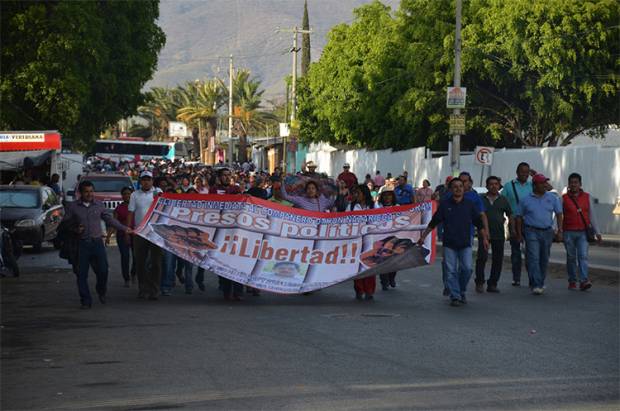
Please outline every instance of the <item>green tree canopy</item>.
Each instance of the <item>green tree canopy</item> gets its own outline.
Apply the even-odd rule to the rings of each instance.
[[[620,104],[618,97],[620,64],[618,36],[619,6],[615,0],[516,0],[509,2],[498,0],[472,0],[464,3],[462,84],[468,88],[468,133],[463,142],[466,148],[481,142],[512,146],[567,143],[574,135],[585,130],[595,133],[608,125],[617,123]],[[300,134],[306,142],[321,141],[374,148],[404,148],[423,145],[444,148],[448,140],[447,118],[449,113],[445,106],[445,89],[452,84],[454,52],[454,2],[450,0],[403,0],[396,13],[377,1],[355,10],[356,20],[350,25],[341,24],[332,29],[320,60],[312,65],[300,88]]]
[[[144,100],[140,90],[151,77],[156,68],[158,53],[165,43],[165,35],[156,23],[159,13],[159,2],[155,0],[111,2],[58,0],[54,1],[1,1],[0,8],[2,47],[0,68],[2,73],[0,83],[1,103],[0,126],[6,129],[59,129],[75,146],[84,145],[93,140],[106,126],[135,113],[138,106]]]

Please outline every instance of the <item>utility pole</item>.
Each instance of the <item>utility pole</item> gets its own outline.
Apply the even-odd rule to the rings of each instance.
[[[455,58],[454,81],[454,87],[461,87],[461,24],[462,0],[456,0],[456,21],[455,44]],[[460,171],[460,134],[455,134],[452,139],[451,150],[451,167],[453,175],[456,176]],[[453,109],[453,114],[456,116],[460,115],[460,109]]]
[[[229,113],[228,126],[229,148],[229,153],[228,158],[230,167],[232,167],[233,161],[233,149],[234,149],[232,133],[233,127],[233,56],[231,53],[229,63]]]
[[[294,27],[291,29],[277,29],[276,32],[289,32],[293,33],[293,45],[291,49],[292,57],[292,71],[291,94],[291,111],[290,115],[291,125],[291,130],[296,120],[297,100],[296,88],[297,70],[297,53],[301,50],[298,46],[298,34],[311,34],[313,30],[305,30]],[[286,144],[286,138],[283,139],[283,168],[286,172],[286,155],[287,151]]]

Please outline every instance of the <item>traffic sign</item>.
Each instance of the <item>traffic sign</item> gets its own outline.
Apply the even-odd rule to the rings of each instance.
[[[448,87],[447,92],[447,102],[446,107],[450,109],[461,109],[465,108],[466,104],[466,87]]]
[[[465,134],[466,130],[465,116],[463,113],[458,115],[450,115],[449,124],[449,135],[461,135]]]
[[[494,147],[489,147],[477,146],[474,155],[474,159],[476,163],[484,166],[488,166],[492,165],[493,157]]]

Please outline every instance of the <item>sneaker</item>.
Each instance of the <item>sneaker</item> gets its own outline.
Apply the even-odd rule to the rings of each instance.
[[[369,294],[366,294],[365,296],[365,300],[372,300],[374,299],[373,295]]]
[[[462,295],[461,299],[460,300],[461,304],[467,304],[467,300],[465,295]]]
[[[356,293],[355,299],[356,298],[358,300],[362,300],[363,298],[363,294],[361,293]]]
[[[461,301],[460,301],[457,299],[452,299],[450,303],[450,306],[455,307],[459,307],[461,305]]]
[[[588,280],[587,280],[580,283],[580,289],[581,291],[585,291],[591,288],[592,286],[591,282]]]
[[[389,283],[392,288],[396,288],[396,284],[395,280],[390,280],[390,282]]]
[[[450,294],[450,292],[448,288],[444,288],[443,291],[443,296],[449,296]]]
[[[575,290],[577,289],[577,285],[576,282],[572,281],[570,281],[568,285],[568,289],[571,290]]]
[[[162,296],[171,296],[171,292],[167,290],[162,290],[161,293]]]
[[[199,289],[200,289],[200,291],[204,292],[206,288],[205,287],[204,283],[199,283],[197,284]]]
[[[483,293],[484,291],[484,284],[478,284],[478,282],[475,286],[475,289],[477,293]]]
[[[534,289],[533,287],[532,293],[535,295],[542,295],[544,293],[544,289],[539,287],[535,287]]]
[[[386,284],[382,284],[381,286],[383,291],[388,291],[389,289],[388,285]]]
[[[520,282],[518,281],[512,281],[512,286],[519,287],[520,287]]]
[[[499,288],[498,290],[497,286],[492,285],[488,285],[486,291],[489,293],[500,293]]]

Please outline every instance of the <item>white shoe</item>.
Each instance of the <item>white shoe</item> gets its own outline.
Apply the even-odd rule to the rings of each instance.
[[[533,292],[534,295],[542,295],[544,293],[544,289],[542,288],[534,288],[532,292]]]

